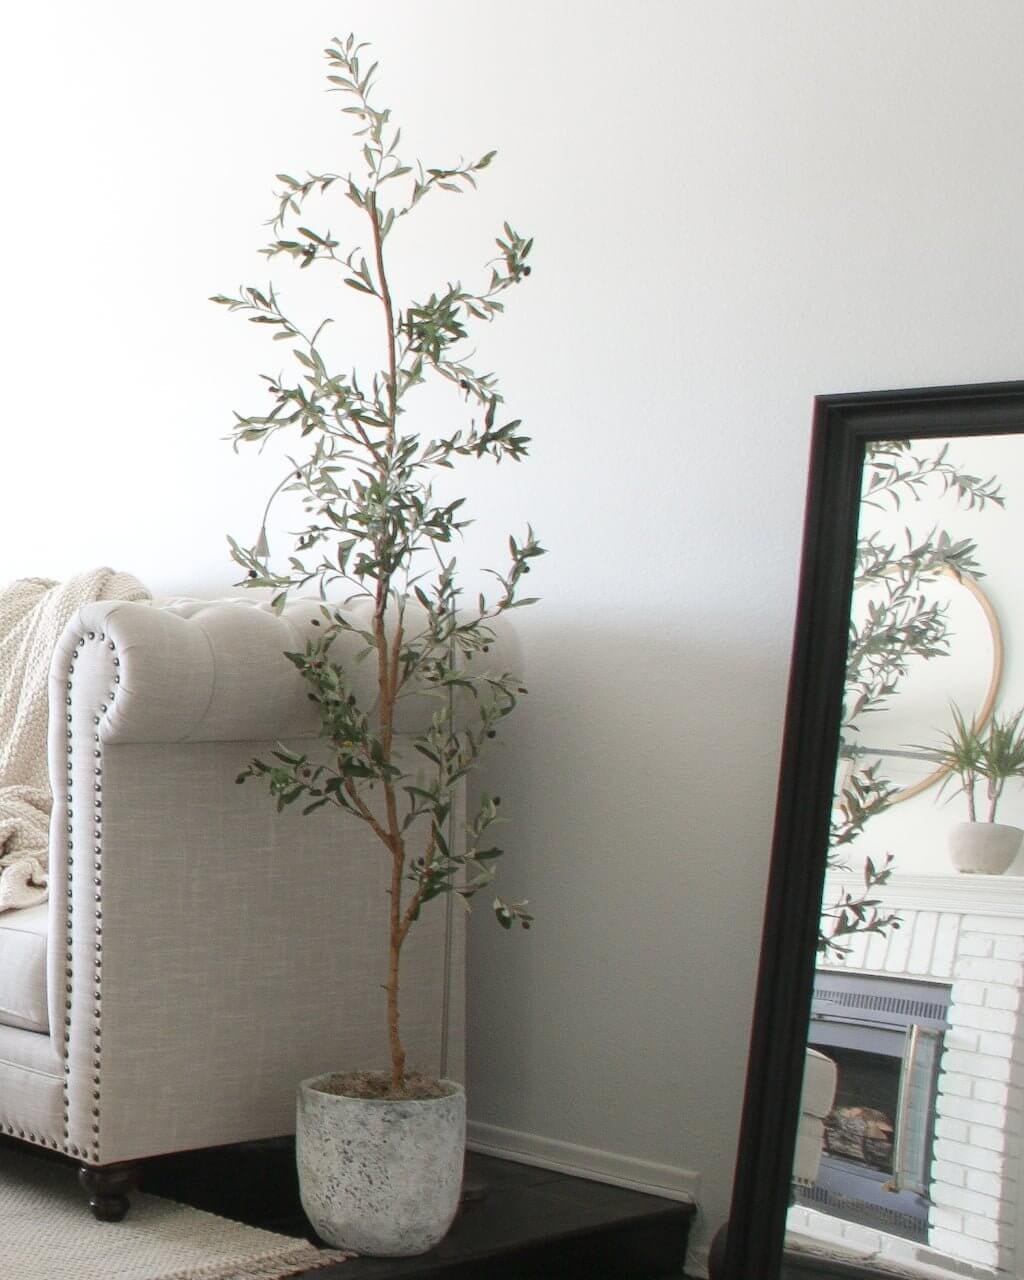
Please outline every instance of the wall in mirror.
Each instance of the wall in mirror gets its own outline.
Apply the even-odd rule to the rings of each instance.
[[[819,399],[817,407],[801,592],[759,990],[728,1244],[721,1239],[713,1273],[736,1280],[794,1274],[918,1275],[931,1277],[1024,1276],[1024,570],[1024,387],[1017,383]]]

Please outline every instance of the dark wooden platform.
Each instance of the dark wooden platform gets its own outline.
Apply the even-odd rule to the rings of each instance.
[[[448,1236],[435,1251],[417,1258],[396,1260],[362,1258],[311,1273],[311,1280],[460,1280],[477,1276],[495,1280],[584,1280],[680,1280],[689,1230],[695,1211],[694,1206],[550,1171],[470,1153],[467,1159],[467,1197]],[[276,1142],[170,1156],[146,1163],[141,1188],[264,1228],[315,1239],[299,1205],[293,1155],[288,1143]]]

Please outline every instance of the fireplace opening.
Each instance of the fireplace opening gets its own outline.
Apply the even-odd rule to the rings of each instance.
[[[825,1120],[821,1166],[814,1186],[794,1188],[794,1202],[850,1222],[873,1227],[914,1242],[927,1243],[930,1175],[939,1067],[949,999],[949,986],[863,974],[822,971],[817,974],[808,1043],[834,1061],[839,1071],[834,1107]]]
[[[899,1101],[900,1060],[879,1053],[832,1046],[827,1054],[838,1066],[838,1085],[834,1106],[825,1121],[823,1148],[825,1153],[889,1174],[893,1174],[893,1159],[895,1127]]]

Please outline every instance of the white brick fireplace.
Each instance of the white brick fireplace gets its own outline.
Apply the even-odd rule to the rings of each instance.
[[[950,984],[949,1025],[940,1059],[926,1247],[808,1209],[793,1207],[788,1221],[791,1232],[905,1265],[919,1263],[923,1271],[938,1264],[956,1275],[1024,1275],[1024,1229],[1018,1238],[1018,1223],[1023,1222],[1021,1143],[1024,1136],[1024,1012],[1020,995],[1024,986],[1024,877],[946,876],[897,876],[883,891],[886,908],[899,912],[901,927],[885,936],[862,935],[854,939],[849,956],[822,968]],[[829,876],[828,896],[855,885],[849,876]]]

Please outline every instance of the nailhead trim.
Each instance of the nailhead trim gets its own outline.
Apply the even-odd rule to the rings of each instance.
[[[102,845],[96,842],[93,846],[93,881],[95,892],[94,930],[96,938],[92,965],[93,993],[92,1059],[93,1071],[91,1148],[70,1144],[70,1102],[69,1093],[71,1025],[71,999],[66,1000],[63,1036],[65,1051],[63,1098],[63,1144],[53,1138],[40,1137],[40,1141],[73,1156],[79,1156],[94,1164],[100,1164],[101,1038],[102,966]],[[68,834],[66,908],[68,920],[67,950],[65,972],[66,990],[69,996],[73,988],[73,904],[71,900],[73,883],[73,830],[71,805],[74,756],[72,714],[67,712],[67,762]],[[102,753],[98,729],[101,723],[101,716],[94,716],[93,751],[94,766],[93,839],[100,842],[102,829]],[[75,659],[88,641],[103,641],[114,654],[113,666],[120,667],[114,641],[108,641],[104,633],[89,632],[78,638],[69,668],[66,703],[70,708]],[[107,701],[100,706],[101,713],[107,712],[117,693],[116,687],[107,694]],[[115,686],[120,683],[120,676],[116,673],[112,679]],[[35,1134],[29,1140],[36,1141]]]

